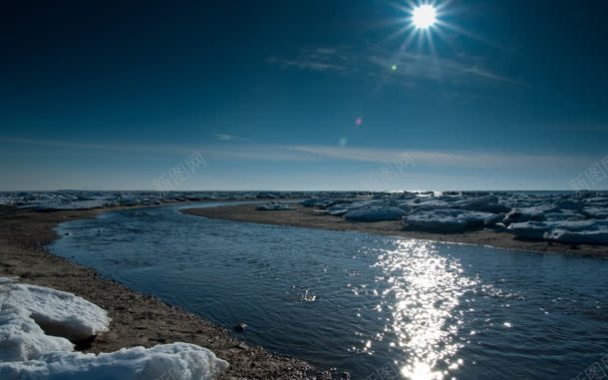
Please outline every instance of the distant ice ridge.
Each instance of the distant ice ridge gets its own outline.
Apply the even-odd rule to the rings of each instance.
[[[241,192],[235,191],[211,192],[207,191],[197,192],[174,191],[168,192],[146,191],[86,191],[64,190],[49,192],[0,192],[0,206],[14,206],[20,208],[43,210],[68,210],[101,208],[119,206],[152,206],[167,203],[193,201],[251,200],[266,199],[300,199],[311,195],[310,193],[298,192],[270,192],[248,191]]]
[[[431,192],[417,193],[408,192],[396,193],[319,193],[314,197],[301,202],[301,206],[314,208],[313,214],[338,216],[350,221],[362,221],[373,222],[399,219],[400,212],[405,229],[433,232],[464,232],[483,229],[491,229],[508,232],[520,238],[553,241],[569,244],[591,244],[608,245],[608,192],[597,191],[577,193],[571,192],[453,192],[435,193]]]
[[[17,283],[15,278],[0,277],[0,379],[75,379],[146,379],[165,378],[189,380],[194,379],[214,379],[228,367],[228,363],[216,357],[213,352],[195,345],[183,343],[160,345],[150,348],[136,347],[97,355],[74,352],[74,342],[82,341],[109,329],[110,321],[106,311],[80,297],[49,288]]]

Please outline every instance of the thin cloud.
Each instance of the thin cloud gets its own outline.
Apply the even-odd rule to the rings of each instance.
[[[294,146],[295,150],[334,160],[352,161],[374,163],[383,163],[390,162],[401,154],[406,153],[415,161],[417,166],[477,168],[548,168],[563,167],[579,168],[589,162],[590,157],[557,155],[542,155],[514,153],[510,154],[476,152],[472,153],[453,151],[434,151],[387,149],[323,146]]]
[[[0,143],[21,144],[44,146],[55,148],[118,151],[130,153],[139,153],[188,155],[195,151],[199,151],[207,158],[215,160],[248,161],[270,161],[309,162],[344,161],[383,164],[392,161],[401,154],[406,153],[414,160],[417,168],[431,167],[442,168],[528,169],[545,169],[566,168],[578,170],[587,167],[594,157],[571,155],[527,154],[518,153],[476,152],[423,150],[405,149],[375,148],[328,145],[289,145],[217,143],[213,144],[181,145],[151,144],[94,144],[78,142],[66,142],[54,140],[38,140],[4,137],[0,137]]]
[[[302,50],[297,58],[269,58],[268,63],[279,65],[283,69],[294,69],[308,71],[352,73],[364,73],[373,77],[380,77],[409,85],[415,80],[425,80],[440,81],[449,79],[452,83],[459,80],[464,84],[475,80],[513,86],[527,86],[523,82],[492,71],[478,59],[469,59],[465,56],[461,56],[458,60],[454,59],[441,58],[426,54],[403,52],[396,56],[387,50],[376,45],[371,45],[366,50],[366,54],[354,53],[347,49],[325,48]]]
[[[227,134],[216,134],[215,137],[220,141],[230,141],[234,140],[234,136]]]

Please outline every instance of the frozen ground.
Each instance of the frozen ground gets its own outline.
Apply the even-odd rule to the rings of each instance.
[[[89,339],[110,329],[110,321],[105,310],[75,295],[48,288],[18,283],[12,278],[0,277],[0,379],[152,379],[164,377],[174,379],[214,379],[228,366],[227,362],[217,358],[213,352],[195,345],[183,343],[160,345],[151,348],[135,347],[97,355],[74,352],[75,343]]]

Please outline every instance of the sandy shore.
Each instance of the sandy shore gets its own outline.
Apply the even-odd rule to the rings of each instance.
[[[124,347],[139,346],[149,347],[161,343],[183,342],[196,344],[210,349],[231,364],[223,379],[292,379],[315,378],[317,372],[306,362],[271,354],[259,347],[250,347],[236,339],[225,329],[182,310],[166,304],[154,298],[130,290],[114,282],[100,278],[94,270],[85,268],[48,253],[44,247],[57,237],[53,229],[57,224],[68,220],[90,218],[110,210],[65,211],[43,212],[21,210],[0,206],[0,276],[19,276],[22,282],[51,287],[81,296],[107,310],[112,320],[110,331],[101,335],[83,351],[96,353],[114,351]],[[328,378],[328,374],[323,372],[318,378]]]
[[[209,208],[187,209],[182,212],[210,218],[280,225],[327,229],[342,231],[355,231],[436,241],[485,245],[502,248],[550,253],[565,253],[589,256],[601,256],[608,257],[608,247],[585,245],[574,246],[542,241],[531,241],[521,240],[508,233],[485,230],[450,234],[413,231],[405,231],[400,221],[367,223],[361,222],[348,222],[338,217],[323,215],[313,215],[312,209],[293,205],[295,210],[267,211],[255,211],[255,205],[239,205],[237,206],[224,206]]]

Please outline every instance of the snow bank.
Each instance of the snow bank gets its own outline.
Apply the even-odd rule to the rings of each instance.
[[[23,309],[6,302],[2,302],[0,298],[0,362],[17,362],[39,357],[47,353],[59,351],[64,351],[68,352],[73,350],[74,346],[70,341],[65,338],[47,335],[37,323],[29,316],[29,312]],[[1,375],[0,378],[5,379]]]
[[[146,349],[142,347],[129,348],[112,353],[104,353],[97,355],[74,352],[74,342],[88,338],[108,329],[110,320],[103,309],[73,294],[38,286],[17,283],[15,278],[0,277],[0,379],[119,379],[214,379],[228,366],[227,362],[217,358],[213,352],[201,347],[184,343],[161,345]]]
[[[123,349],[113,353],[103,353],[98,355],[73,352],[55,352],[44,355],[35,360],[16,362],[0,363],[0,378],[8,380],[44,379],[53,380],[109,380],[113,379],[128,380],[168,379],[183,380],[206,379],[215,379],[228,367],[228,363],[216,357],[214,353],[206,349],[195,345],[183,343],[174,343],[147,348],[139,347]]]
[[[108,330],[110,321],[105,310],[83,299],[72,294],[48,288],[25,284],[14,283],[15,279],[3,278],[0,282],[0,342],[0,360],[9,361],[28,360],[49,352],[60,351],[73,351],[73,343],[81,341]]]
[[[64,292],[48,288],[25,284],[10,283],[3,285],[8,293],[4,303],[9,304],[29,312],[29,316],[49,334],[66,338],[73,342],[82,341],[109,329],[110,320],[106,311],[80,297]]]
[[[350,211],[344,214],[344,218],[349,221],[366,222],[388,221],[401,219],[406,213],[401,209],[396,207],[386,207],[372,206],[357,209]]]

